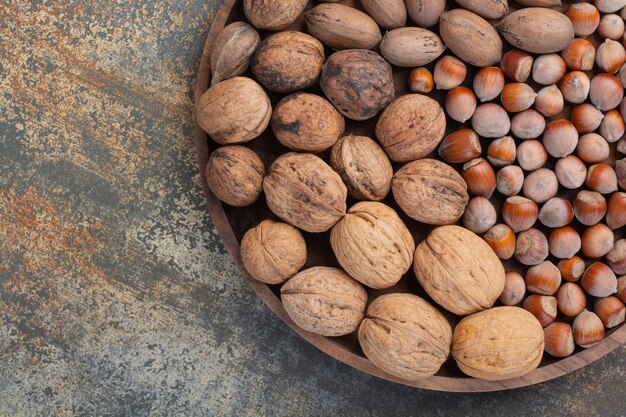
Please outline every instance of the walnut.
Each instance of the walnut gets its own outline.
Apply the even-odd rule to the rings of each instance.
[[[280,30],[294,23],[303,12],[309,0],[244,0],[244,11],[247,18],[256,28],[273,31]]]
[[[211,154],[205,170],[206,179],[210,189],[217,198],[230,205],[238,207],[248,206],[258,199],[263,189],[262,185],[265,172],[263,163],[256,153],[246,147],[234,145],[220,147]]]
[[[249,67],[253,55],[261,42],[259,33],[251,26],[244,22],[235,22],[223,28],[216,38],[211,53],[211,72],[212,74],[211,85],[232,77],[244,74]]]
[[[424,95],[416,94],[407,94],[393,101],[383,112],[376,126],[376,135],[390,158],[397,162],[405,162],[415,160],[428,155],[437,147],[444,137],[446,126],[445,114],[438,102]]]
[[[351,119],[360,121],[369,119],[373,117],[388,104],[393,100],[394,94],[393,76],[391,66],[377,53],[367,50],[359,50],[355,49],[336,52],[329,57],[323,68],[320,80],[320,86],[327,97],[343,115]]]
[[[429,377],[435,374],[448,358],[452,336],[451,326],[440,312],[420,297],[410,294],[387,294],[379,297],[370,304],[365,318],[359,328],[358,335],[360,344],[365,356],[377,366],[389,374],[406,380],[413,381]]]
[[[330,239],[331,245],[339,263],[353,278],[372,288],[378,289],[391,287],[397,283],[410,267],[415,244],[411,234],[395,211],[382,203],[374,202],[360,202],[351,207],[345,217],[336,224],[331,231]]]
[[[296,93],[283,98],[276,106],[271,122],[274,134],[283,145],[292,150],[310,152],[322,152],[335,144],[344,131],[345,121],[343,117],[333,106],[330,102],[317,95],[305,93]]]
[[[431,159],[422,159],[406,164],[396,172],[392,180],[392,190],[394,198],[403,211],[412,218],[421,222],[434,225],[441,225],[454,223],[462,216],[469,200],[466,183],[461,176],[454,169],[442,162]]]
[[[493,381],[508,379],[522,376],[537,368],[542,358],[544,347],[544,334],[541,324],[530,312],[518,307],[499,307],[474,314],[465,318],[459,322],[454,331],[452,349],[452,354],[461,370],[468,375],[478,378]]]
[[[307,269],[297,274],[283,285],[280,291],[283,305],[290,318],[299,326],[307,331],[326,336],[341,336],[355,331],[363,319],[367,300],[367,294],[364,288],[341,269],[321,266]]]
[[[281,284],[298,272],[304,265],[307,259],[307,250],[305,240],[299,231],[294,227],[285,223],[277,222],[270,220],[264,220],[255,227],[246,232],[241,242],[241,256],[244,266],[250,275],[259,281],[269,284]]]
[[[330,157],[330,163],[334,170],[339,173],[347,187],[350,195],[355,199],[377,201],[382,200],[388,193],[390,189],[393,170],[390,162],[382,148],[373,140],[365,136],[348,135],[342,138],[333,146]]]
[[[334,225],[345,214],[346,206],[347,190],[339,175],[319,157],[311,154],[289,152],[277,158],[271,166],[263,182],[263,186],[269,208],[279,217],[285,221],[303,230],[310,232],[324,232]]]
[[[264,40],[254,56],[252,63],[252,71],[261,84],[272,91],[280,93],[288,93],[305,89],[316,83],[320,75],[325,58],[323,44],[316,39],[309,35],[295,31],[286,31],[272,35]]]
[[[488,244],[478,236],[466,229],[456,226],[444,226],[434,229],[424,241],[420,244],[415,252],[414,261],[414,272],[420,284],[432,299],[447,310],[459,315],[465,315],[489,308],[493,305],[504,289],[505,273],[503,265]]]
[[[272,110],[269,98],[261,86],[250,78],[244,77],[234,77],[218,83],[204,93],[198,102],[196,119],[201,128],[206,131],[213,140],[221,144],[231,144],[247,142],[259,136],[267,127],[271,118]]]

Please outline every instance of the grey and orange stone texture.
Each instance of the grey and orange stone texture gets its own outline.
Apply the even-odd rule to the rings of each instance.
[[[242,279],[224,249],[210,219],[200,185],[193,138],[193,90],[204,41],[220,1],[213,0],[0,0],[0,416],[197,416],[411,416],[623,416],[626,412],[626,348],[620,348],[583,370],[551,382],[510,392],[475,395],[444,394],[408,388],[371,377],[348,367],[308,345],[269,311]]]

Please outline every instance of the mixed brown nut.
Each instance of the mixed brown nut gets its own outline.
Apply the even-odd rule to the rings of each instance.
[[[229,206],[244,207],[255,203],[262,196],[274,216],[249,229],[241,241],[241,260],[252,278],[278,286],[285,310],[300,328],[332,338],[356,332],[364,355],[389,375],[411,381],[435,375],[451,354],[464,374],[491,381],[519,377],[538,367],[545,352],[559,359],[600,342],[609,330],[624,323],[626,294],[626,157],[626,105],[625,0],[608,0],[562,5],[560,0],[517,0],[510,10],[507,0],[457,0],[455,10],[443,0],[378,0],[309,2],[305,0],[243,0],[246,22],[232,22],[217,35],[211,53],[212,85],[198,101],[197,122],[220,146],[210,156],[205,176],[213,194]],[[307,234],[328,232],[337,267],[315,266],[307,268]],[[269,129],[280,152],[267,169],[255,151],[243,145]],[[401,279],[416,280],[428,299],[393,288]],[[374,137],[365,136],[358,122],[375,120]],[[463,318],[453,327],[443,310]],[[397,83],[403,68],[411,69],[400,87]],[[415,232],[432,229],[426,237]]]

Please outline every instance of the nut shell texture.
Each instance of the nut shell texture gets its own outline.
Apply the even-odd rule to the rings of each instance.
[[[445,49],[445,46],[439,37],[434,33],[425,29],[413,27],[404,27],[387,32],[383,38],[380,47],[381,53],[386,60],[394,65],[405,67],[416,67],[428,64],[433,61],[441,55]]]
[[[450,224],[455,222],[462,216],[469,200],[466,183],[461,176],[454,169],[442,162],[431,159],[421,159],[407,164],[397,171],[392,180],[392,191],[394,198],[403,211],[412,218],[424,223],[436,225]]]
[[[259,136],[267,127],[271,118],[272,110],[269,98],[261,86],[250,78],[244,77],[233,77],[214,85],[205,92],[200,99],[197,109],[196,119],[201,128],[208,133],[213,140],[223,145],[247,142]]]
[[[211,85],[232,77],[244,74],[250,65],[253,56],[261,41],[259,33],[251,26],[244,22],[235,22],[223,28],[216,38],[211,54]]]
[[[343,115],[351,119],[360,121],[369,119],[373,117],[393,100],[394,94],[393,76],[391,66],[377,53],[367,50],[347,50],[336,52],[330,56],[323,67],[320,85],[323,91],[328,98]]]
[[[342,138],[334,145],[330,155],[330,163],[334,170],[339,173],[347,187],[350,195],[355,199],[377,201],[382,200],[389,193],[393,171],[392,166],[384,151],[376,142],[368,137],[350,135]]]
[[[262,42],[252,61],[252,71],[261,84],[271,91],[282,93],[288,93],[305,89],[316,83],[320,75],[325,58],[324,53],[324,48],[321,42],[309,35],[295,31],[287,31],[271,35]]]
[[[574,30],[571,22],[567,16],[555,10],[541,7],[531,7],[518,10],[508,15],[501,21],[496,26],[505,39],[515,47],[533,53],[550,53],[559,52],[565,49],[574,37]]]
[[[288,223],[308,232],[322,232],[327,230],[331,227],[345,214],[346,206],[347,190],[339,175],[319,157],[311,154],[286,153],[276,159],[269,169],[263,183],[263,187],[269,208],[279,217]]]
[[[299,326],[308,331],[326,336],[338,336],[347,334],[356,330],[364,317],[367,300],[367,294],[364,288],[340,269],[328,267],[312,267],[297,274],[283,285],[281,289],[281,298],[285,309],[292,320]]]
[[[420,297],[410,294],[389,294],[381,296],[372,302],[367,311],[366,317],[360,325],[358,335],[361,347],[365,355],[377,366],[392,375],[410,381],[426,378],[435,374],[448,357],[452,335],[451,327],[443,315],[435,308]]]
[[[307,259],[307,252],[305,240],[299,231],[294,227],[285,223],[277,222],[270,220],[263,220],[259,225],[247,231],[241,242],[241,257],[246,270],[256,279],[268,284],[280,284],[298,272],[304,265]]]
[[[376,126],[376,135],[389,157],[396,162],[405,162],[417,159],[429,154],[437,147],[444,137],[446,126],[445,114],[438,102],[424,95],[416,94],[407,94],[393,101],[383,112]]]
[[[343,116],[336,110],[332,104],[322,97],[313,94],[303,93],[296,93],[283,98],[276,106],[270,123],[275,136],[283,145],[291,150],[309,152],[321,152],[334,145],[344,132],[345,124]]]
[[[508,379],[522,376],[537,368],[542,358],[544,349],[544,334],[541,324],[532,314],[525,310],[517,307],[499,307],[474,314],[465,318],[456,326],[453,337],[452,354],[461,370],[469,376],[492,381]]]
[[[247,18],[256,28],[273,31],[283,29],[295,22],[304,10],[309,0],[244,0],[244,11]]]
[[[505,272],[501,262],[488,244],[478,236],[466,229],[456,226],[444,226],[435,229],[430,234],[417,248],[414,257],[414,272],[419,282],[432,299],[447,310],[459,315],[465,315],[490,308],[503,291],[505,282]]]
[[[338,222],[331,231],[330,240],[332,248],[340,265],[355,279],[368,286],[376,289],[387,288],[397,283],[410,267],[415,244],[411,234],[395,211],[382,203],[374,202],[360,202],[351,207],[345,217]]]

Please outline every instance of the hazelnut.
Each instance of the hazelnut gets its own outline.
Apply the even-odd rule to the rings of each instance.
[[[618,279],[617,295],[619,299],[620,298],[621,301],[626,303],[626,276],[623,276]]]
[[[606,218],[606,223],[610,228],[614,230],[619,229],[626,226],[626,193],[622,192],[616,192],[611,195],[609,200]]]
[[[617,293],[617,279],[610,267],[601,262],[595,262],[586,269],[581,280],[581,284],[587,293],[595,297],[605,297]]]
[[[487,150],[487,159],[493,166],[500,167],[511,165],[516,160],[516,144],[512,137],[506,136],[491,142]]]
[[[608,264],[615,273],[621,275],[626,273],[626,239],[621,239],[616,242],[610,252],[606,255],[606,259]]]
[[[583,103],[588,97],[590,90],[590,81],[588,76],[583,71],[573,71],[564,75],[564,76],[560,82],[559,87],[564,99],[571,103],[578,104]]]
[[[617,73],[626,60],[626,51],[620,42],[610,39],[606,39],[598,48],[596,56],[596,62],[598,67],[603,71],[612,74]]]
[[[624,121],[621,115],[618,110],[610,110],[604,114],[604,117],[600,125],[599,130],[600,135],[608,142],[611,143],[616,142],[623,138],[626,131],[626,126]]]
[[[485,232],[495,225],[497,218],[497,214],[494,207],[487,198],[479,196],[470,199],[462,218],[463,225],[469,230],[475,233],[480,234]]]
[[[532,109],[528,109],[513,116],[511,123],[511,131],[518,139],[536,139],[543,133],[546,126],[545,119],[538,111]]]
[[[595,131],[600,126],[604,116],[596,107],[588,103],[584,103],[576,106],[572,109],[571,119],[576,130],[580,133],[587,133]]]
[[[505,274],[505,285],[502,293],[499,298],[499,300],[503,305],[508,306],[514,306],[520,303],[524,297],[526,291],[525,284],[523,277],[518,272],[507,271]]]
[[[521,191],[524,181],[524,175],[522,170],[519,166],[511,165],[499,170],[496,177],[497,189],[500,193],[506,196],[512,196],[517,194]]]
[[[519,233],[516,243],[515,257],[524,265],[537,265],[544,261],[548,256],[549,249],[547,240],[543,233],[536,229],[532,228]]]
[[[503,89],[505,82],[504,74],[500,68],[494,67],[484,67],[477,72],[473,80],[473,89],[476,95],[481,102],[491,101],[500,95]]]
[[[579,280],[582,276],[585,270],[585,263],[579,256],[575,256],[569,259],[563,259],[559,261],[558,265],[557,265],[561,273],[562,278],[570,282],[575,282]]]
[[[484,158],[478,158],[464,164],[463,169],[462,176],[466,183],[468,191],[471,195],[482,196],[489,199],[496,187],[496,177],[492,167]]]
[[[545,350],[548,354],[554,357],[561,358],[569,356],[574,352],[575,346],[573,335],[573,330],[569,324],[560,322],[555,322],[544,328]]]
[[[547,162],[548,156],[547,152],[541,142],[532,139],[522,142],[517,149],[517,161],[522,168],[527,171],[533,171],[539,169]]]
[[[481,136],[489,138],[497,138],[507,135],[510,129],[510,119],[506,110],[497,104],[493,103],[485,103],[487,104],[482,104],[477,107],[472,117],[472,128]]]
[[[439,155],[445,160],[450,163],[462,163],[467,162],[480,156],[482,151],[478,135],[472,129],[462,129],[451,133],[443,139],[439,148]]]
[[[411,71],[409,75],[408,82],[409,90],[414,93],[418,93],[425,94],[431,92],[434,88],[434,83],[433,76],[427,68],[423,67],[419,67]]]
[[[577,232],[572,227],[566,226],[552,230],[549,236],[549,249],[551,254],[555,257],[561,259],[567,259],[573,257],[581,248],[581,239]]]
[[[604,339],[605,335],[605,332],[603,324],[599,317],[595,313],[585,310],[577,316],[572,325],[575,343],[584,348],[590,347]]]
[[[594,305],[594,313],[599,317],[606,328],[613,328],[623,323],[625,319],[626,311],[624,304],[619,298],[613,296],[596,299]]]
[[[606,199],[598,192],[582,190],[576,196],[573,202],[574,213],[579,222],[587,226],[592,226],[599,222],[605,215],[607,208]]]
[[[489,229],[484,236],[485,241],[492,249],[500,259],[509,259],[513,256],[515,249],[515,243],[516,239],[515,234],[511,228],[504,224],[497,224]]]
[[[625,28],[624,20],[618,15],[614,14],[605,14],[600,20],[598,28],[598,34],[603,38],[617,40],[619,40],[623,37]]]
[[[619,186],[622,190],[626,190],[626,158],[622,158],[624,159],[617,160],[615,163],[616,168],[615,169],[617,181]],[[626,138],[620,141],[626,143]],[[619,149],[619,143],[618,145],[618,151]],[[626,149],[625,152],[626,154]]]
[[[241,242],[241,256],[244,267],[253,278],[268,284],[281,284],[294,275],[303,267],[307,259],[307,252],[306,243],[300,232],[294,227],[285,223],[277,222],[270,220],[264,220],[260,223],[246,232]]]
[[[501,61],[501,68],[506,76],[512,80],[521,83],[525,82],[529,77],[532,69],[533,61],[533,57],[527,52],[516,49],[513,49],[504,54]]]
[[[535,99],[534,108],[543,115],[547,117],[552,117],[561,113],[564,107],[564,100],[563,95],[556,85],[549,85],[539,90]]]
[[[586,303],[586,297],[584,292],[576,283],[569,282],[562,285],[559,289],[556,296],[557,300],[557,305],[560,312],[569,317],[576,317],[585,309]]]
[[[216,197],[227,204],[238,207],[247,206],[257,201],[263,189],[262,186],[265,169],[261,159],[251,150],[242,146],[233,145],[220,147],[211,154],[205,170],[206,179],[210,189]]]
[[[589,97],[592,103],[601,111],[607,111],[618,107],[624,96],[624,88],[619,80],[614,75],[606,73],[602,73],[597,75],[591,80],[589,92]]]
[[[517,232],[529,229],[536,222],[538,214],[538,205],[533,201],[524,197],[517,196],[513,196],[506,199],[502,207],[502,215],[505,223],[511,227],[513,231]]]
[[[579,71],[588,71],[593,69],[596,52],[595,48],[591,42],[582,38],[575,38],[570,43],[561,53],[561,55],[568,68]]]
[[[449,90],[446,95],[445,106],[447,113],[452,119],[461,123],[464,123],[471,118],[475,111],[477,103],[475,94],[468,87],[458,86]]]
[[[389,193],[393,171],[391,164],[385,153],[379,145],[369,137],[349,135],[343,137],[333,146],[330,156],[330,163],[333,169],[339,174],[346,185],[349,194],[355,199],[377,201],[382,200]]]
[[[540,209],[538,217],[542,224],[551,228],[557,228],[565,226],[571,223],[574,218],[574,212],[571,203],[566,199],[558,197],[554,197],[546,202]]]
[[[351,207],[345,216],[331,229],[330,240],[332,248],[339,263],[348,274],[368,287],[378,289],[387,288],[395,285],[411,266],[415,243],[409,231],[395,211],[389,207],[379,202],[360,202]]]
[[[550,261],[544,261],[529,268],[525,277],[525,281],[527,290],[532,293],[544,295],[554,295],[557,291],[561,283],[561,277],[559,269]]]
[[[577,36],[586,37],[594,33],[598,27],[600,20],[600,14],[595,6],[585,2],[579,3],[571,4],[565,12],[566,16],[571,20],[574,32]]]
[[[541,168],[535,171],[534,171],[527,175],[524,181],[523,190],[524,195],[537,203],[543,203],[554,197],[557,193],[558,189],[558,180],[553,171],[545,168]]]
[[[542,85],[550,85],[555,84],[562,79],[566,72],[566,65],[562,58],[557,54],[548,54],[544,55],[541,55],[535,59],[533,63],[532,76],[534,81]]]
[[[576,148],[578,141],[578,133],[574,124],[566,119],[561,119],[550,122],[545,128],[542,142],[547,152],[552,156],[558,158],[564,157],[572,153]]]
[[[595,0],[594,4],[600,12],[605,13],[613,13],[618,11],[623,8],[626,4],[626,0]]]
[[[618,185],[616,172],[609,165],[600,163],[602,164],[596,164],[589,167],[585,184],[592,190],[596,191],[603,194],[608,194],[617,191]]]
[[[367,293],[361,285],[340,269],[328,267],[312,267],[297,274],[283,285],[280,290],[282,303],[289,317],[300,327],[308,331],[325,336],[341,336],[355,331],[363,319],[367,300]]]
[[[583,232],[582,238],[582,251],[584,255],[593,258],[599,258],[607,254],[612,249],[614,242],[614,238],[612,230],[602,223],[599,223],[589,227]]]
[[[580,137],[576,150],[578,157],[585,162],[593,164],[602,162],[609,157],[610,150],[608,142],[601,136],[595,133],[589,133]]]
[[[452,329],[445,317],[435,308],[420,297],[410,294],[386,294],[375,299],[368,308],[366,317],[361,324],[358,331],[358,339],[365,356],[381,369],[390,374],[403,379],[412,381],[426,378],[435,374],[448,357],[452,336]],[[401,351],[396,348],[403,345]]]
[[[446,55],[439,58],[434,68],[434,80],[437,89],[449,90],[460,85],[465,79],[467,72],[467,68],[463,62],[454,56]]]
[[[555,173],[560,184],[564,187],[570,189],[576,189],[582,186],[586,180],[587,174],[587,169],[585,165],[578,157],[571,155],[558,160],[555,165]]]
[[[529,85],[521,82],[511,83],[505,85],[501,94],[501,101],[505,110],[509,112],[520,112],[530,108],[533,104],[537,95]]]
[[[536,295],[529,295],[523,303],[523,308],[534,316],[539,322],[542,327],[545,327],[554,322],[557,314],[557,302],[556,298],[552,296]]]

